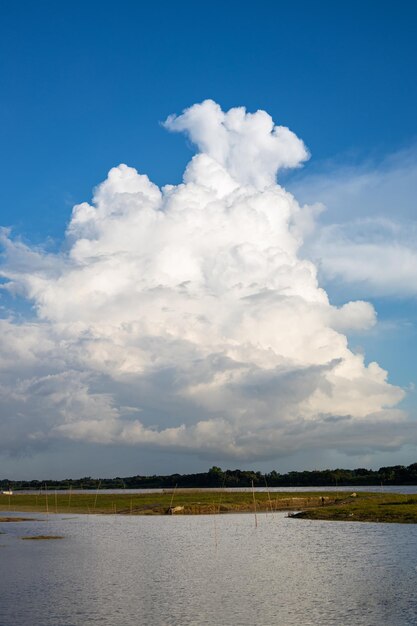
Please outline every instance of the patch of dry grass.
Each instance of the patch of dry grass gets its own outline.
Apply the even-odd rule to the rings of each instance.
[[[417,523],[417,495],[413,496],[398,494],[380,494],[358,493],[357,497],[345,499],[330,505],[303,511],[291,517],[299,518],[321,520],[346,521],[378,522],[389,523]]]

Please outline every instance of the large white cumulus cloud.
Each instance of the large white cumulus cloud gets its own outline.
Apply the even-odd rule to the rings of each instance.
[[[226,113],[222,111],[219,105],[209,99],[202,103],[193,106],[185,111],[179,117],[170,115],[164,125],[172,131],[185,131],[201,151],[226,169],[235,180],[241,184],[251,184],[261,189],[274,183],[278,169],[295,167],[308,158],[308,153],[302,141],[286,127],[275,126],[271,116],[264,111],[258,111],[254,114],[247,113],[244,107],[232,108]]]
[[[65,252],[53,255],[12,240],[8,232],[2,232],[6,258],[1,269],[6,289],[31,301],[37,316],[32,320],[1,319],[0,366],[1,406],[0,445],[4,450],[43,445],[58,438],[167,447],[219,457],[259,458],[278,455],[309,446],[357,450],[361,448],[398,446],[404,443],[396,425],[406,417],[394,406],[403,398],[403,391],[387,383],[387,373],[375,363],[365,365],[363,356],[350,351],[344,330],[368,328],[376,321],[372,305],[361,301],[334,308],[317,282],[316,266],[300,256],[303,227],[309,219],[309,207],[300,207],[294,197],[275,182],[278,169],[298,166],[308,155],[303,143],[287,128],[277,127],[263,110],[251,115],[240,107],[224,113],[216,103],[207,100],[164,122],[169,130],[187,132],[200,151],[187,166],[182,185],[159,188],[144,175],[125,165],[116,166],[96,190],[92,203],[75,206],[68,228]]]

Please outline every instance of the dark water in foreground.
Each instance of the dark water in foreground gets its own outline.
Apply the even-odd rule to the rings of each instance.
[[[400,626],[417,625],[417,525],[408,525],[291,520],[281,513],[259,515],[256,529],[253,515],[194,516],[184,517],[76,516],[55,516],[31,515],[42,521],[1,524],[0,547],[0,626],[83,626],[97,624],[108,626],[152,625],[269,626]],[[19,537],[38,534],[65,535],[65,539],[54,541],[22,541]]]

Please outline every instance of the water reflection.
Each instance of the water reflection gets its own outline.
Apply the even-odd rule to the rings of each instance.
[[[78,626],[98,623],[111,626],[148,625],[283,625],[404,626],[417,624],[417,527],[413,525],[387,525],[290,520],[280,513],[259,516],[257,529],[252,515],[196,516],[184,517],[50,516],[49,520],[0,525],[7,533],[0,538],[0,626]],[[54,534],[67,536],[64,540],[52,542],[23,542],[18,537],[30,534]]]

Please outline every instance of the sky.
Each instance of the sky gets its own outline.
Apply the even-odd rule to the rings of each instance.
[[[123,475],[204,471],[213,465],[281,471],[408,464],[416,462],[417,242],[417,85],[415,80],[417,5],[412,1],[288,2],[262,0],[250,6],[240,2],[180,3],[91,2],[0,2],[0,415],[0,477],[12,479]]]

